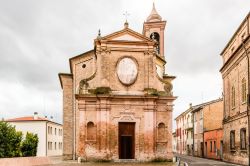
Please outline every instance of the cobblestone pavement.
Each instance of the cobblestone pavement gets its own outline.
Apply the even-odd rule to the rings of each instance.
[[[62,161],[62,158],[60,157],[51,158],[52,162],[53,160],[53,166],[177,166],[177,163],[168,162],[156,163],[158,162],[150,163],[129,163],[131,162],[126,163],[108,162],[99,163],[95,162],[84,162],[80,164],[77,163],[77,161]],[[185,162],[188,163],[188,166],[238,166],[235,164],[233,164],[215,160],[201,158],[197,157],[182,155],[175,155],[181,159],[181,165],[179,166],[183,166],[184,161]]]
[[[50,157],[50,161],[51,160],[53,164],[51,166],[176,166],[176,164],[171,162],[161,162],[143,163],[139,163],[127,162],[123,163],[119,162],[84,162],[80,164],[77,163],[77,161],[71,161],[73,160],[67,161],[63,161],[61,156],[57,156],[59,157]],[[45,166],[49,166],[50,165],[43,165]]]
[[[216,160],[206,159],[197,157],[182,155],[175,155],[180,158],[182,162],[180,163],[187,162],[188,164],[188,166],[237,166],[239,165],[224,162]]]
[[[177,165],[171,162],[152,163],[116,163],[112,162],[102,163],[90,162],[86,162],[79,164],[75,162],[63,162],[59,163],[53,164],[53,166],[175,166]]]

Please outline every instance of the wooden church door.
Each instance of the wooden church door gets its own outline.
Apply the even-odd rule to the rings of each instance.
[[[121,122],[119,124],[119,158],[122,159],[134,159],[135,145],[135,123]]]

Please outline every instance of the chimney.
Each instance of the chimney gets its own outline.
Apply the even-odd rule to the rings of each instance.
[[[190,108],[192,108],[192,103],[189,104]]]
[[[53,120],[53,116],[50,116],[50,120]]]
[[[38,119],[38,113],[36,112],[34,112],[34,116],[33,119],[36,120]]]
[[[47,114],[46,116],[45,114],[45,119],[48,120]]]

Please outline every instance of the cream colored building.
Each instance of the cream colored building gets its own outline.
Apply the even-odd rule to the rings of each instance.
[[[177,146],[177,143],[176,132],[175,130],[172,134],[172,147],[173,153],[177,153],[177,148],[176,150]]]
[[[191,107],[175,118],[176,126],[177,127],[176,132],[176,152],[179,154],[183,154],[192,155],[193,143],[193,129],[192,112],[192,105],[189,106]]]
[[[17,131],[21,131],[23,134],[24,139],[25,137],[27,132],[33,133],[38,135],[39,140],[37,150],[37,156],[60,156],[62,155],[63,143],[63,128],[61,124],[52,121],[45,118],[38,117],[37,113],[35,113],[34,116],[22,117],[11,119],[6,120],[6,123],[7,122],[15,127]]]
[[[223,61],[223,65],[220,71],[222,75],[223,81],[224,103],[224,116],[223,123],[224,137],[223,141],[224,145],[223,152],[223,160],[240,164],[249,165],[249,139],[248,139],[250,130],[249,127],[250,116],[249,111],[249,98],[247,102],[247,94],[249,94],[250,66],[249,68],[250,48],[250,12],[246,17],[240,25],[221,53],[221,56]]]

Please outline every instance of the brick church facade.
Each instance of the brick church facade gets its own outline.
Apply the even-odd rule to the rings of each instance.
[[[89,51],[75,57],[69,58],[70,70],[70,74],[60,73],[59,76],[63,92],[63,124],[64,129],[63,144],[64,142],[63,153],[64,159],[75,159],[79,157],[87,161],[94,160],[109,160],[132,159],[143,161],[148,161],[160,158],[165,159],[172,159],[172,120],[173,102],[176,98],[172,92],[172,80],[176,78],[165,73],[165,67],[166,61],[164,55],[164,32],[166,23],[157,12],[154,6],[144,25],[142,34],[131,30],[126,22],[123,29],[106,36],[99,35],[94,41],[94,48]]]

